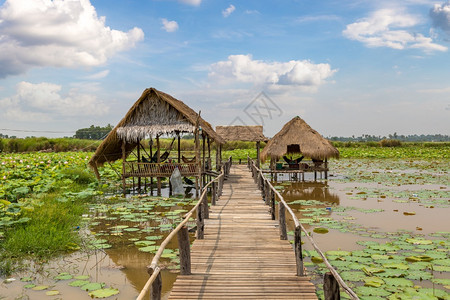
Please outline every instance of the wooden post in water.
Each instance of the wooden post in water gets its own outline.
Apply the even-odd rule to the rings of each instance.
[[[296,262],[297,270],[297,276],[304,276],[304,271],[303,258],[301,242],[301,229],[298,225],[295,229],[294,238],[294,246]]]
[[[209,219],[209,210],[208,199],[207,192],[203,198],[203,213],[204,219]]]
[[[216,205],[217,193],[217,182],[213,182],[212,185],[211,198],[212,196],[211,201],[211,205]]]
[[[157,159],[158,167],[160,167],[159,163],[160,164],[161,163],[160,158],[160,142],[158,134],[156,137],[157,145]],[[161,196],[161,177],[158,176],[157,179],[157,196]]]
[[[275,193],[272,193],[271,198],[271,216],[272,220],[275,220]]]
[[[256,161],[256,165],[259,169],[260,167],[260,141],[257,141],[256,144],[257,156]]]
[[[204,224],[203,207],[203,203],[202,201],[197,209],[197,216],[196,220],[197,230],[197,234],[196,238],[199,239],[204,239]]]
[[[324,177],[325,175],[325,179],[328,179],[328,165],[327,158],[325,158],[325,170],[324,173],[325,171]]]
[[[279,226],[280,240],[287,240],[286,218],[285,215],[285,208],[284,204],[280,201],[278,207],[279,222]]]
[[[340,290],[339,285],[337,281],[331,272],[328,272],[324,274],[324,282],[323,286],[324,292],[324,299],[327,300],[340,300]]]
[[[137,143],[137,152],[138,160],[137,158],[138,166],[138,172],[140,173],[141,172],[139,163],[141,162],[141,158],[140,151],[141,145],[140,138]],[[138,181],[138,192],[140,195],[141,191],[141,178],[140,174],[139,174]]]
[[[126,194],[126,180],[125,175],[126,167],[125,169],[126,157],[125,140],[123,140],[122,143],[121,147],[122,149],[122,177],[123,193],[124,197]]]
[[[152,287],[150,297],[151,300],[160,300],[161,298],[162,282],[161,273],[158,273],[158,274],[153,283],[152,282]],[[153,268],[149,267],[148,268],[148,273],[150,276],[151,277],[154,271]]]
[[[183,226],[177,233],[178,243],[179,247],[180,267],[180,274],[183,275],[190,275],[191,273],[191,263],[190,248],[189,235],[187,226]]]

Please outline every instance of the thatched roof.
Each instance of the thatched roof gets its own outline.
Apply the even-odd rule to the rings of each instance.
[[[154,88],[149,88],[144,91],[139,99],[134,104],[127,113],[124,118],[120,121],[99,146],[89,163],[92,167],[101,166],[106,162],[114,161],[122,157],[122,141],[126,140],[126,150],[127,156],[136,146],[138,141],[150,135],[154,136],[179,132],[193,132],[198,118],[199,125],[202,129],[203,133],[217,143],[222,144],[224,143],[223,139],[216,133],[210,124],[203,119],[193,110],[181,101],[174,98],[173,97]]]
[[[262,141],[266,141],[269,139],[264,136],[263,131],[263,126],[216,126],[216,132],[226,141],[250,141],[255,142]]]
[[[304,120],[297,116],[287,123],[284,126],[266,145],[261,153],[261,159],[264,160],[268,157],[278,159],[287,153],[287,149],[288,145],[299,145],[302,155],[315,159],[323,159],[332,157],[339,158],[339,152],[328,140],[324,138],[316,131],[309,126]]]

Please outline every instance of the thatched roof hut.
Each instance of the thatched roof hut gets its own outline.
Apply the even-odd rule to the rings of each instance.
[[[95,170],[106,162],[111,162],[116,160],[122,158],[122,144],[125,140],[125,149],[127,157],[136,146],[138,142],[148,136],[153,136],[166,134],[185,133],[190,133],[194,132],[197,121],[204,134],[218,144],[224,144],[223,140],[214,130],[210,124],[203,119],[193,110],[181,101],[154,88],[144,90],[141,96],[134,104],[127,113],[124,118],[120,121],[99,146],[89,163]]]
[[[255,142],[266,141],[269,139],[264,136],[263,131],[263,126],[243,126],[237,125],[239,126],[216,126],[216,133],[220,135],[226,142],[231,141],[248,141]]]
[[[287,123],[284,126],[265,146],[261,154],[262,161],[269,157],[276,160],[286,154],[300,153],[305,156],[314,159],[321,160],[333,157],[338,159],[339,155],[339,152],[328,140],[324,138],[316,131],[309,126],[304,120],[297,116]]]

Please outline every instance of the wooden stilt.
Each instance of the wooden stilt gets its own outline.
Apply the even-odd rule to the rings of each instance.
[[[160,142],[158,134],[156,137],[157,147],[157,163],[159,164],[161,163],[160,158]],[[157,177],[157,195],[160,196],[161,196],[161,177]]]

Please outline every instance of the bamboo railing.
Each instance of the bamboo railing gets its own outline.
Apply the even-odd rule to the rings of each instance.
[[[261,191],[266,204],[271,206],[271,210],[272,220],[275,220],[276,196],[278,199],[278,212],[280,239],[283,240],[287,240],[287,227],[286,223],[285,210],[287,210],[293,219],[295,228],[294,233],[294,249],[297,267],[297,276],[304,276],[304,270],[302,249],[301,242],[301,231],[303,231],[309,241],[322,258],[330,273],[325,274],[324,279],[324,285],[325,299],[339,299],[339,286],[349,295],[351,299],[359,299],[355,292],[351,290],[332,266],[329,262],[324,254],[319,248],[313,239],[300,222],[292,210],[278,191],[274,188],[269,180],[264,177],[262,170],[258,168],[253,160],[248,157],[248,166],[256,183]]]
[[[124,166],[123,175],[125,177],[170,177],[170,176],[176,168],[178,168],[182,176],[198,176],[200,166],[199,163],[156,163],[138,162],[134,161],[132,162],[124,162]]]
[[[184,218],[176,228],[164,239],[152,260],[151,264],[147,268],[150,277],[144,286],[136,300],[142,300],[147,292],[151,289],[150,299],[157,300],[161,299],[162,282],[161,273],[161,268],[159,264],[159,260],[165,248],[175,235],[177,235],[179,248],[180,262],[180,275],[191,275],[190,246],[188,229],[186,224],[196,211],[196,223],[197,227],[196,236],[197,239],[204,239],[204,219],[209,218],[208,196],[207,198],[208,187],[211,186],[211,205],[215,205],[218,198],[222,193],[224,180],[228,177],[232,163],[231,156],[228,161],[223,165],[221,174],[203,187],[201,195],[197,203],[189,212],[184,215]]]

